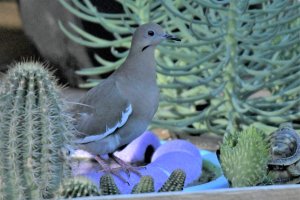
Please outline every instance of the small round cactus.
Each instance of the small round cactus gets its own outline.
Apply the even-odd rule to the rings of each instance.
[[[261,183],[266,178],[267,174],[269,155],[268,148],[268,144],[264,137],[264,133],[255,128],[252,126],[241,132],[236,132],[226,135],[220,149],[220,155],[221,165],[223,169],[225,175],[231,183],[232,187],[237,187],[254,186]]]
[[[103,174],[105,175],[101,176],[100,181],[100,191],[101,195],[113,195],[120,194],[120,192],[113,178],[110,174]]]
[[[167,180],[164,184],[158,191],[159,192],[164,192],[179,191],[183,190],[184,185],[186,177],[186,173],[184,171],[180,169],[175,169],[171,174]],[[114,181],[113,177],[109,174],[104,174],[100,179],[100,194],[103,195],[111,195],[120,194],[119,188],[117,186]],[[154,179],[150,176],[142,176],[139,182],[133,188],[131,192],[133,194],[146,193],[155,192],[154,185]]]
[[[154,188],[154,182],[152,177],[150,176],[142,176],[139,183],[134,186],[132,190],[132,194],[145,193],[153,192],[155,191]]]
[[[99,195],[99,192],[96,185],[95,185],[88,179],[84,177],[77,177],[66,180],[61,186],[60,189],[60,197],[67,198],[85,197],[88,196],[95,196]]]
[[[186,178],[186,174],[183,170],[179,169],[177,169],[173,171],[166,182],[164,184],[159,190],[158,192],[166,192],[175,191],[179,191],[183,190],[184,184]]]

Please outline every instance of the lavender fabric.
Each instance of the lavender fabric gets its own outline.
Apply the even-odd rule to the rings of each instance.
[[[151,132],[147,131],[144,133],[139,137],[133,141],[125,148],[122,151],[116,152],[113,154],[120,158],[124,161],[129,163],[144,162],[145,160],[145,154],[148,148],[153,148],[154,152],[160,145],[160,142],[158,138],[158,137]]]
[[[199,151],[196,146],[195,146],[189,142],[182,140],[173,140],[161,145],[158,138],[151,132],[147,131],[142,135],[131,143],[123,150],[114,154],[125,161],[133,163],[136,162],[145,162],[144,155],[150,145],[155,151],[149,164],[147,164],[145,168],[140,168],[139,171],[142,175],[151,175],[154,179],[155,192],[163,185],[163,184],[174,170],[179,168],[185,171],[187,176],[185,186],[195,181],[201,176],[202,168],[202,158]],[[72,167],[74,176],[85,176],[92,180],[99,188],[99,181],[103,173],[99,171],[97,163],[80,162]],[[129,185],[118,178],[114,177],[116,183],[122,194],[126,194],[130,193],[134,185],[139,182],[140,177],[133,173],[131,173],[129,178],[125,172],[120,171],[120,175],[127,179]]]
[[[162,145],[156,150],[152,157],[152,161],[156,160],[159,157],[165,154],[172,152],[183,152],[188,153],[195,157],[197,157],[201,156],[199,150],[191,143],[185,140],[182,140],[179,139],[175,140],[169,141]]]

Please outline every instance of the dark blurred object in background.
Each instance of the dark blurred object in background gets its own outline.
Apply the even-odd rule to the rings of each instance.
[[[15,2],[11,0],[7,1],[0,0],[0,71],[4,71],[7,70],[8,65],[14,61],[18,61],[24,58],[36,55],[37,53],[31,43],[27,38],[21,28],[21,23],[18,12],[18,8]]]
[[[115,58],[111,54],[109,49],[91,49],[80,45],[70,40],[60,29],[58,25],[59,20],[65,23],[71,22],[86,30],[90,33],[97,35],[101,35],[102,38],[108,39],[112,39],[113,36],[103,28],[100,25],[83,21],[69,12],[56,0],[0,0],[0,71],[5,71],[10,63],[24,59],[32,58],[37,60],[49,62],[52,69],[56,70],[56,74],[62,83],[74,87],[78,87],[85,77],[81,77],[75,74],[77,70],[98,65],[96,61],[93,59],[94,53],[101,54],[106,60],[112,60]],[[113,13],[123,12],[122,6],[115,1],[111,0],[103,0],[99,1],[93,0],[92,3],[96,6],[99,11]]]
[[[57,75],[65,82],[69,83],[70,86],[76,86],[80,83],[82,78],[76,75],[75,71],[79,69],[92,66],[86,49],[86,48],[73,42],[67,38],[59,28],[58,25],[58,20],[61,20],[65,22],[69,21],[76,24],[81,28],[81,22],[73,15],[65,10],[59,2],[55,0],[18,0],[23,29],[25,33],[33,43],[41,55],[53,65],[57,68]]]
[[[93,34],[98,35],[105,39],[112,39],[113,36],[98,24],[90,23],[83,21],[69,12],[56,0],[0,0],[0,70],[5,71],[10,63],[24,59],[32,58],[42,61],[49,61],[51,68],[56,69],[56,74],[62,83],[67,84],[73,87],[78,87],[85,77],[81,77],[75,74],[77,70],[98,65],[98,63],[93,59],[94,53],[101,54],[106,60],[112,60],[115,58],[111,54],[109,49],[92,49],[84,47],[70,40],[60,29],[58,25],[60,19],[64,24],[71,22]],[[113,13],[123,12],[122,6],[113,0],[103,0],[99,1],[93,0],[92,1],[99,11]]]
[[[93,23],[89,23],[80,19],[66,10],[57,0],[20,0],[18,1],[24,30],[26,34],[30,39],[38,50],[41,55],[53,64],[55,64],[58,70],[58,74],[64,81],[69,83],[70,86],[78,86],[82,81],[82,77],[75,74],[77,70],[98,65],[99,65],[93,58],[95,53],[102,55],[105,59],[110,60],[115,58],[111,56],[110,49],[92,49],[84,47],[69,39],[60,29],[58,25],[59,19],[64,24],[71,22],[93,34],[98,35],[105,39],[112,39],[112,33],[108,32],[98,24]],[[113,0],[103,0],[99,1],[93,0],[92,3],[96,6],[99,11],[112,13],[123,12],[122,6]],[[71,1],[66,0],[69,4]]]

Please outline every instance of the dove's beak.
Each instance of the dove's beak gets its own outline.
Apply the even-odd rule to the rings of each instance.
[[[169,40],[180,41],[182,40],[173,35],[167,34],[166,33],[163,37]]]

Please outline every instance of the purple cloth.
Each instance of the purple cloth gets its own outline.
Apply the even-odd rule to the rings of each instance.
[[[139,170],[142,175],[151,175],[154,179],[155,192],[159,189],[175,169],[181,169],[185,171],[187,177],[185,183],[185,185],[189,184],[196,180],[201,176],[202,168],[202,158],[199,151],[196,146],[195,146],[189,142],[182,140],[175,140],[164,143],[166,144],[161,145],[156,135],[148,131],[147,131],[121,151],[114,154],[126,162],[141,162],[145,161],[145,152],[150,145],[155,150],[150,163],[146,165],[146,168],[140,168]],[[95,183],[99,188],[99,179],[104,174],[97,169],[98,164],[93,164],[82,162],[72,167],[74,176],[82,175],[87,177]],[[126,173],[120,170],[120,175],[125,178],[126,178],[129,184],[125,183],[118,178],[114,177],[115,182],[122,194],[126,194],[131,193],[133,186],[139,182],[140,177],[133,173],[131,173],[129,178]]]
[[[149,131],[146,131],[146,132],[133,141],[125,148],[122,151],[116,152],[113,154],[120,158],[124,161],[129,163],[144,162],[145,160],[145,154],[147,149],[152,147],[154,151],[160,146],[160,142],[156,135]]]

